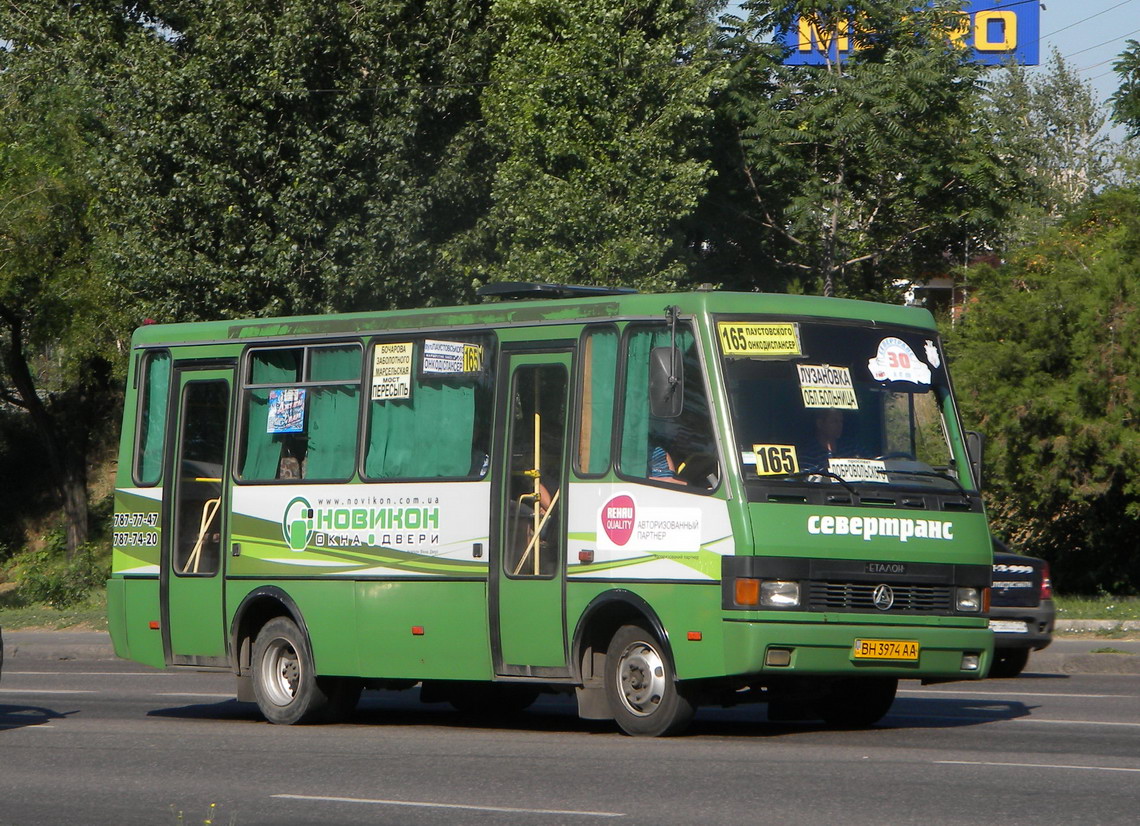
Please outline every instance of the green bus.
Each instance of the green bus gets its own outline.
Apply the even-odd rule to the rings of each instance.
[[[701,704],[767,703],[770,719],[821,719],[835,726],[871,725],[889,710],[900,678],[940,681],[983,678],[993,653],[987,615],[992,559],[974,440],[961,429],[942,346],[926,310],[829,298],[703,291],[665,294],[512,282],[488,286],[481,306],[144,326],[133,336],[116,491],[108,621],[117,655],[157,667],[231,670],[238,694],[274,723],[341,719],[355,708],[363,688],[420,688],[421,698],[470,710],[521,710],[543,692],[574,692],[581,718],[614,720],[629,735],[663,735],[681,731]]]

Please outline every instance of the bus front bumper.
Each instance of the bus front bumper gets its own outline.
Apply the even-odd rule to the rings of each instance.
[[[993,634],[987,627],[863,624],[856,622],[814,622],[736,621],[725,621],[725,655],[729,673],[739,674],[845,676],[882,676],[928,680],[962,680],[983,678],[988,671],[993,653]]]

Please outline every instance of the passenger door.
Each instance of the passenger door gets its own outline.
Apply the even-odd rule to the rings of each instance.
[[[495,488],[495,523],[492,536],[491,601],[492,640],[496,670],[499,675],[556,677],[568,676],[564,601],[567,495],[566,455],[567,414],[571,371],[570,351],[535,353],[506,352],[503,356],[500,421],[505,423],[505,449],[499,454],[499,473]]]
[[[229,486],[229,453],[233,368],[216,366],[177,369],[174,377],[177,405],[170,437],[167,490],[171,492],[164,518],[165,530],[161,572],[163,641],[168,664],[227,665],[223,595],[224,573],[228,528]]]

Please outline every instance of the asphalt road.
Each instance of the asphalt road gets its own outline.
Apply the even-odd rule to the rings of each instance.
[[[624,737],[608,724],[578,720],[571,701],[551,696],[511,721],[486,722],[461,715],[444,705],[421,705],[415,692],[366,693],[355,723],[331,726],[279,727],[260,722],[254,706],[233,701],[233,678],[218,674],[158,672],[126,662],[85,660],[58,661],[10,658],[0,684],[0,824],[232,824],[608,823],[955,824],[1135,824],[1140,806],[1140,677],[1126,674],[1032,674],[1011,680],[929,686],[905,681],[891,713],[873,731],[827,731],[819,725],[768,723],[761,706],[701,710],[688,736],[658,740]]]

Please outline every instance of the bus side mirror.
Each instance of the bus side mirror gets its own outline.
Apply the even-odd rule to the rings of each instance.
[[[659,418],[676,418],[681,414],[683,403],[683,370],[681,353],[677,348],[667,346],[654,348],[650,351],[649,380],[650,412],[652,416]]]
[[[983,467],[983,458],[985,439],[984,435],[976,431],[966,431],[966,447],[975,484],[979,491],[982,489]]]

